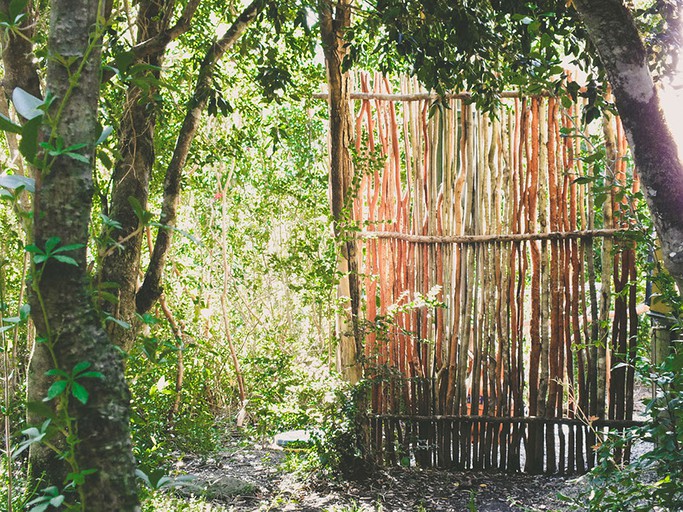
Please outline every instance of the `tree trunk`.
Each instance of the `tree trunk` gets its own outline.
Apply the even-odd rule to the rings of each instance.
[[[155,157],[154,137],[158,107],[154,98],[157,88],[151,85],[145,89],[133,83],[128,90],[119,129],[120,157],[115,166],[112,178],[113,187],[110,207],[106,214],[121,225],[121,229],[113,231],[112,236],[115,240],[125,240],[118,249],[109,251],[101,263],[99,280],[103,283],[116,283],[117,305],[107,304],[103,306],[113,317],[135,326],[136,298],[142,246],[143,228],[128,198],[135,198],[144,210],[148,205],[149,184]],[[173,2],[144,0],[140,4],[137,19],[137,44],[157,38],[167,30],[169,17],[166,13],[172,6]],[[126,329],[111,321],[107,327],[113,341],[126,351],[130,349],[135,339],[135,327]],[[150,79],[158,81],[166,47],[165,43],[140,59],[139,63],[151,66]]]
[[[50,122],[45,122],[44,139],[53,143],[58,139],[63,139],[63,147],[79,144],[87,145],[78,151],[85,161],[65,155],[45,160],[37,177],[34,210],[35,245],[43,250],[48,239],[60,237],[59,246],[81,244],[80,248],[59,253],[73,259],[73,264],[52,258],[36,265],[33,277],[32,315],[42,342],[37,344],[31,370],[30,399],[41,401],[55,378],[44,375],[45,368],[58,368],[68,373],[79,363],[89,362],[91,371],[101,372],[104,378],[85,378],[80,382],[90,394],[85,406],[66,394],[48,403],[67,405],[73,433],[77,440],[74,452],[78,470],[95,470],[80,488],[81,510],[138,511],[135,476],[135,466],[129,434],[129,394],[119,353],[111,343],[92,304],[86,265],[86,249],[93,191],[93,165],[94,145],[99,135],[97,120],[100,73],[99,37],[91,33],[98,28],[98,0],[56,0],[51,3],[50,31],[48,45],[50,56],[47,75],[47,88],[55,97],[49,112]],[[74,469],[52,453],[32,449],[33,473],[46,476],[43,484],[64,488],[64,474]],[[70,78],[82,63],[77,82],[71,88]],[[73,62],[68,70],[63,64]]]
[[[41,97],[40,81],[33,58],[33,46],[32,41],[34,21],[28,14],[20,24],[20,29],[25,37],[21,37],[8,30],[4,34],[1,42],[3,67],[4,75],[2,84],[7,98],[11,98],[12,93],[17,86],[37,97]],[[10,0],[0,0],[0,11],[9,18]]]
[[[114,341],[125,350],[129,350],[135,339],[135,316],[149,311],[163,292],[162,278],[164,265],[169,251],[179,202],[182,172],[209,95],[215,65],[240,37],[266,5],[262,0],[255,0],[244,9],[221,39],[210,46],[201,64],[194,93],[189,102],[183,123],[178,135],[173,155],[165,174],[163,203],[160,221],[163,226],[158,232],[153,252],[143,283],[139,285],[141,247],[143,230],[128,198],[134,197],[144,209],[147,205],[150,179],[154,162],[154,132],[156,125],[156,106],[153,98],[154,88],[145,91],[134,85],[129,90],[120,130],[122,158],[116,164],[113,178],[114,186],[109,216],[120,223],[123,227],[113,234],[115,239],[126,239],[122,250],[113,251],[102,261],[100,281],[118,283],[118,304],[108,309],[114,317],[133,326],[127,330],[112,322],[109,326]],[[160,67],[168,43],[189,27],[189,22],[199,2],[194,0],[187,4],[179,22],[173,28],[168,26],[169,12],[174,2],[169,1],[161,7],[156,1],[144,1],[138,15],[138,42],[133,51],[146,64]],[[152,73],[158,79],[159,69]]]
[[[19,87],[36,97],[42,97],[40,80],[33,57],[33,45],[31,41],[36,20],[32,18],[30,13],[25,9],[25,16],[20,25],[21,33],[27,37],[21,37],[11,31],[7,30],[0,40],[0,46],[2,50],[2,68],[4,72],[2,83],[5,97],[0,102],[0,112],[10,118],[9,101],[15,88]],[[30,196],[24,192],[14,207],[27,239],[32,240],[32,222],[28,214],[32,208]],[[25,169],[20,153],[16,134],[6,132],[8,147],[17,174],[33,176],[33,169]],[[9,18],[10,6],[11,2],[7,0],[0,0],[0,11]]]
[[[350,8],[351,0],[338,0],[335,10],[326,0],[321,0],[318,5],[322,42],[326,63],[329,93],[328,104],[329,110],[330,178],[330,198],[333,216],[335,236],[341,248],[338,258],[338,270],[341,276],[338,291],[339,298],[348,299],[349,303],[344,307],[345,315],[338,315],[337,328],[339,343],[337,360],[339,369],[346,379],[352,383],[358,382],[362,376],[360,357],[362,353],[362,335],[359,322],[360,299],[356,243],[346,230],[344,225],[348,220],[347,215],[351,209],[353,167],[349,153],[352,134],[351,124],[349,80],[348,75],[342,72],[342,63],[347,51],[344,45],[343,30],[350,26]]]
[[[644,190],[644,194],[651,211],[662,246],[663,259],[666,267],[678,284],[679,290],[683,291],[683,181],[683,166],[678,155],[677,148],[660,105],[658,94],[648,67],[647,54],[630,13],[620,0],[574,0],[574,4],[586,27],[592,41],[598,51],[612,87],[615,100]]]

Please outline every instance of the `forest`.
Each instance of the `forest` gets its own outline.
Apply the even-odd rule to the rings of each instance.
[[[362,0],[0,0],[2,92],[0,96],[0,413],[0,511],[302,511],[317,512],[574,510],[578,511],[683,511],[683,61],[683,3],[679,0]]]

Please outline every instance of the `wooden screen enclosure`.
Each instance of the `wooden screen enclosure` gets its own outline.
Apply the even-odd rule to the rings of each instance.
[[[356,76],[353,100],[355,184],[350,216],[356,229],[357,259],[362,299],[359,314],[364,330],[363,372],[372,383],[370,421],[371,451],[380,463],[554,473],[585,472],[597,462],[594,450],[600,431],[632,425],[637,316],[635,253],[635,246],[628,236],[630,205],[622,191],[639,187],[626,158],[626,142],[618,119],[609,115],[589,128],[581,124],[580,105],[563,103],[552,97],[521,98],[510,93],[492,115],[480,112],[462,95],[448,96],[445,108],[433,107],[433,98],[407,79],[394,94],[384,77]],[[604,158],[591,157],[597,137],[604,140]],[[590,181],[600,161],[605,182]]]

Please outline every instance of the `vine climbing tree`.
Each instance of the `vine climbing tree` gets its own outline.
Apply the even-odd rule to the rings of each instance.
[[[33,437],[45,441],[32,446],[33,473],[46,484],[61,489],[64,481],[75,489],[80,510],[114,509],[123,511],[137,509],[134,463],[129,433],[128,390],[119,353],[112,346],[91,300],[86,255],[93,190],[93,164],[95,144],[99,137],[98,112],[101,38],[104,30],[101,3],[95,0],[52,2],[48,47],[51,57],[48,65],[45,103],[31,106],[30,97],[14,90],[16,110],[28,120],[23,133],[24,154],[37,170],[34,202],[34,244],[28,247],[34,262],[31,305],[39,339],[32,362],[31,396],[39,401],[34,406],[40,406],[43,396],[55,406],[42,412],[48,419]],[[30,123],[40,127],[40,151],[34,139],[27,148]]]

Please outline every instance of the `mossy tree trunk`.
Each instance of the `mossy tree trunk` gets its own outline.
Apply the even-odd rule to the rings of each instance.
[[[101,71],[99,39],[93,32],[98,25],[98,0],[56,0],[51,3],[48,49],[50,56],[47,73],[46,90],[55,98],[44,121],[43,140],[53,145],[61,140],[62,147],[84,144],[77,158],[64,154],[40,159],[34,203],[34,223],[35,245],[42,250],[49,239],[60,238],[59,246],[74,245],[81,247],[59,254],[74,259],[71,263],[55,258],[36,264],[33,276],[32,313],[41,342],[37,344],[31,366],[30,393],[33,400],[40,401],[56,378],[45,375],[45,368],[58,368],[69,373],[78,363],[87,362],[91,364],[90,370],[100,372],[104,377],[82,380],[90,396],[84,405],[72,398],[48,402],[66,404],[75,427],[72,431],[77,438],[75,457],[79,471],[96,470],[87,476],[80,499],[82,510],[103,510],[131,511],[139,509],[136,491],[135,466],[129,433],[129,394],[119,353],[111,343],[93,306],[86,264],[86,245],[88,241],[93,191],[93,166],[95,142],[100,134],[97,119]],[[64,475],[73,469],[53,453],[44,448],[32,450],[32,468],[35,475],[45,474],[44,484],[64,489]]]

